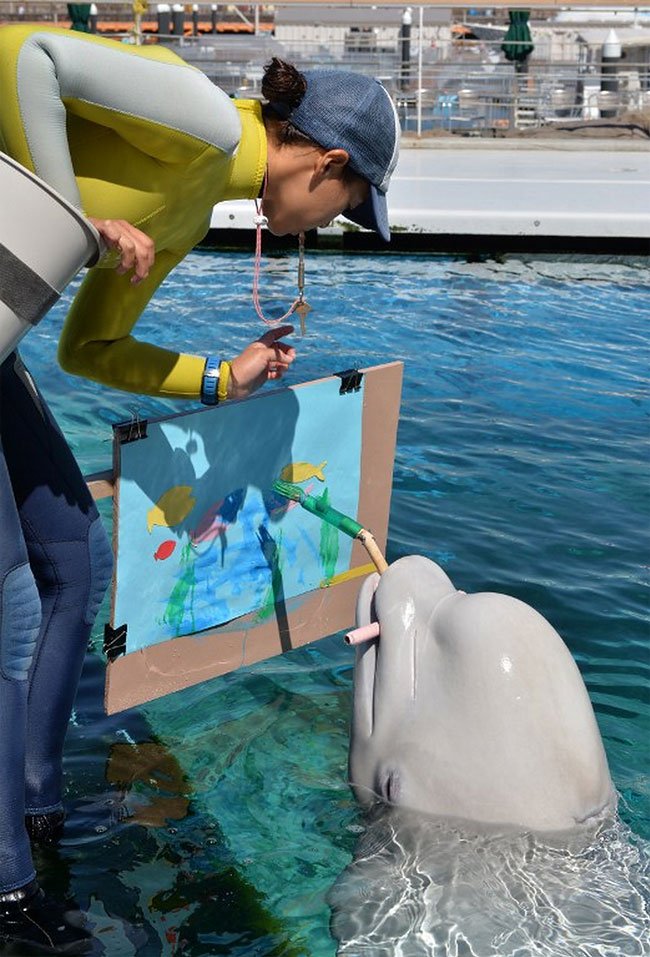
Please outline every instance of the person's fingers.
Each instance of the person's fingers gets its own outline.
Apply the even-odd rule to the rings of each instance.
[[[268,348],[269,361],[281,364],[287,366],[293,362],[297,356],[294,348],[283,343],[279,342],[276,342]]]
[[[131,236],[124,232],[120,236],[117,244],[120,251],[120,264],[117,270],[119,274],[124,274],[135,266],[137,261],[136,245]]]
[[[278,372],[282,374],[288,371],[289,365],[280,361],[274,359],[269,362],[267,366],[267,370],[274,373]]]
[[[111,249],[120,249],[120,263],[116,270],[121,274],[127,273],[133,268],[134,274],[130,282],[137,284],[147,277],[155,258],[155,246],[153,240],[140,230],[123,220],[101,220],[91,219],[92,224],[97,228],[105,242]]]
[[[121,271],[128,272],[132,267],[135,272],[130,282],[137,284],[147,277],[154,260],[154,243],[147,235],[130,226],[125,232],[120,242],[120,248],[122,252]]]
[[[140,282],[147,277],[155,258],[155,245],[152,239],[141,231],[137,231],[136,258],[136,263],[133,277],[131,281],[134,283]]]
[[[268,375],[267,373],[268,378],[274,380],[281,379],[287,370],[288,369],[278,366],[274,368],[269,368]]]
[[[257,340],[268,346],[272,345],[277,340],[283,337],[283,336],[291,334],[294,330],[294,325],[287,324],[270,329]]]
[[[272,347],[277,351],[283,354],[283,355],[295,357],[296,352],[295,348],[291,345],[287,343],[280,341],[276,341]]]
[[[256,340],[248,345],[241,354],[231,361],[230,395],[235,398],[241,398],[251,394],[268,381],[275,381],[283,377],[296,357],[296,352],[293,347],[279,341],[282,336],[288,335],[295,329],[291,324],[270,329]]]
[[[116,248],[119,240],[120,232],[118,225],[114,221],[108,220],[103,220],[90,218],[90,222],[94,225],[104,241],[109,248]]]

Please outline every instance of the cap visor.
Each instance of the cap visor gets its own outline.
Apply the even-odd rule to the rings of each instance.
[[[386,194],[370,183],[370,189],[368,198],[364,203],[343,212],[344,216],[359,226],[376,231],[386,242],[390,242],[390,234]]]

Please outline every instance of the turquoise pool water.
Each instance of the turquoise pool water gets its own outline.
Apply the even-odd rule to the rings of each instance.
[[[543,257],[469,263],[440,257],[313,255],[307,261],[307,294],[313,308],[289,383],[399,357],[406,363],[389,532],[388,559],[419,552],[439,561],[459,589],[504,591],[532,604],[558,628],[578,662],[593,702],[620,800],[623,831],[647,872],[650,861],[648,555],[650,513],[647,318],[650,311],[649,264],[626,260],[558,260]],[[334,955],[326,893],[352,857],[364,823],[345,782],[353,654],[338,636],[112,718],[102,715],[101,625],[97,626],[68,739],[66,770],[68,824],[64,843],[39,861],[46,885],[72,894],[94,923],[97,953],[121,955]],[[252,256],[195,252],[170,278],[138,326],[140,337],[197,353],[233,354],[262,332],[251,305]],[[136,408],[143,417],[195,406],[121,394],[65,375],[55,365],[55,346],[65,307],[63,302],[24,343],[23,354],[67,433],[85,472],[110,467],[110,423],[128,417]],[[294,295],[295,257],[267,258],[261,284],[284,306]]]

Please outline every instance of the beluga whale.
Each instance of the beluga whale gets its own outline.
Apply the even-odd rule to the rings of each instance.
[[[561,637],[541,615],[519,599],[495,593],[466,594],[457,590],[441,567],[423,556],[408,556],[392,564],[382,577],[373,574],[362,586],[357,603],[357,625],[379,622],[380,637],[358,646],[355,666],[353,720],[349,758],[350,782],[360,803],[372,803],[378,798],[390,804],[432,814],[547,831],[570,829],[615,809],[616,797],[594,712],[580,672]]]
[[[356,650],[348,780],[366,814],[353,859],[329,893],[332,935],[340,942],[337,954],[362,957],[579,957],[650,954],[650,853],[647,842],[632,839],[617,815],[617,797],[594,712],[579,669],[560,635],[542,615],[516,597],[488,592],[469,595],[457,589],[440,566],[423,556],[405,556],[363,582],[357,602]]]

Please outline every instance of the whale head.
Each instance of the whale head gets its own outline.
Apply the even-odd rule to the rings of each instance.
[[[592,706],[577,666],[560,636],[542,616],[520,600],[494,593],[467,594],[457,591],[445,572],[433,562],[421,556],[408,556],[393,563],[381,577],[375,574],[363,582],[357,602],[357,625],[379,622],[379,637],[358,646],[356,653],[352,729],[349,758],[350,781],[359,803],[368,806],[378,801],[432,815],[542,831],[564,831],[582,825],[614,810],[616,799]]]

